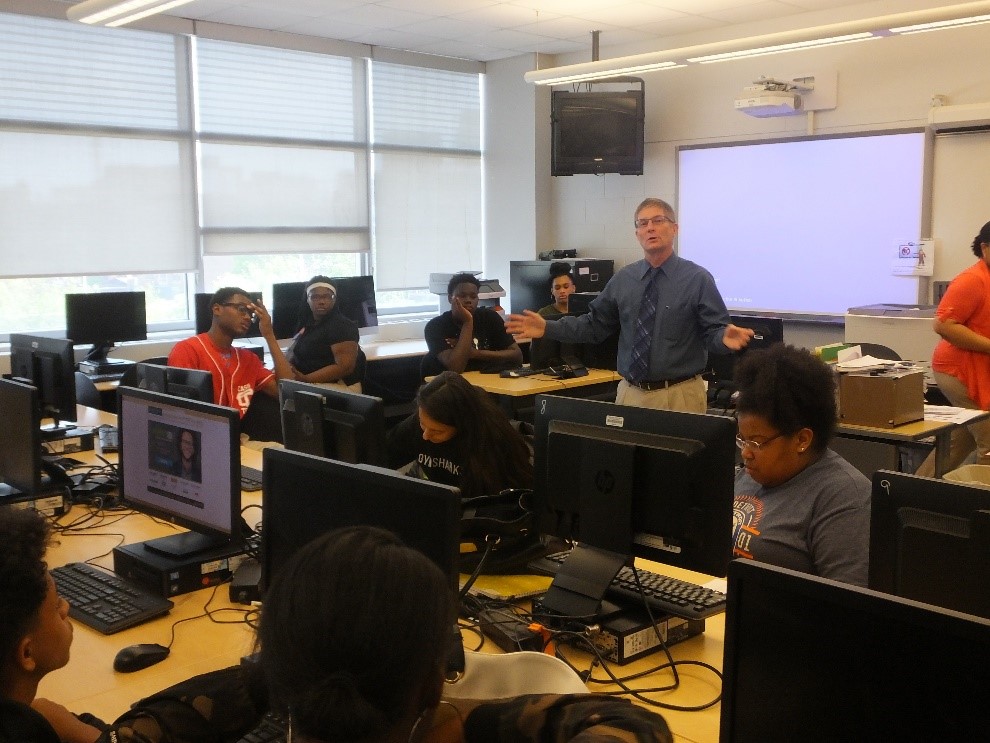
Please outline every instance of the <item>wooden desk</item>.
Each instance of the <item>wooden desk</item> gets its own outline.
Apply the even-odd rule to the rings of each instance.
[[[696,665],[678,666],[680,685],[676,690],[643,694],[652,700],[683,707],[699,706],[715,699],[721,693],[721,681],[713,672]],[[690,712],[657,708],[631,697],[634,703],[659,713],[665,718],[674,734],[675,741],[688,741],[692,743],[717,743],[719,735],[720,703],[703,710]],[[675,661],[701,661],[721,670],[723,658],[725,615],[719,614],[707,619],[704,633],[670,647],[671,655]],[[638,559],[636,564],[645,569],[701,585],[711,582],[711,576]],[[620,678],[651,670],[667,661],[661,651],[622,666],[610,664],[611,670]],[[645,689],[665,686],[673,683],[673,675],[667,668],[627,683],[628,688]],[[571,648],[562,648],[561,652],[578,671],[591,670],[593,657],[590,653]],[[619,691],[620,687],[612,682],[596,684],[595,680],[608,680],[607,674],[599,667],[595,667],[588,687],[591,692]],[[464,632],[466,648],[477,649],[477,639],[473,633]],[[479,649],[483,652],[503,652],[491,641],[487,639]],[[486,577],[487,585],[497,585],[499,576]],[[529,610],[529,601],[522,605]]]
[[[500,404],[511,417],[518,409],[532,404],[532,399],[538,394],[557,394],[584,397],[612,391],[621,377],[615,370],[589,369],[586,376],[567,379],[559,379],[541,374],[526,377],[504,378],[496,374],[485,374],[477,371],[465,372],[461,375],[471,383],[497,397]]]
[[[244,623],[216,624],[206,616],[175,626],[176,638],[169,658],[155,666],[130,674],[116,673],[112,667],[114,656],[123,647],[138,643],[169,644],[171,628],[177,620],[200,616],[212,594],[211,610],[226,608],[248,611],[251,607],[230,603],[227,584],[209,588],[172,598],[175,607],[164,617],[112,635],[104,635],[74,621],[74,638],[69,665],[48,675],[41,682],[38,694],[64,704],[74,712],[90,712],[107,721],[115,719],[134,701],[194,675],[236,664],[242,656],[252,651],[254,632]],[[112,549],[120,544],[136,542],[175,533],[171,525],[134,512],[124,515],[108,512],[102,517],[86,524],[85,528],[59,536],[48,552],[47,561],[52,567],[75,561],[91,561],[109,570],[113,568]],[[80,425],[116,424],[116,415],[79,406],[77,416]],[[64,526],[87,517],[89,508],[75,506],[57,522]],[[261,451],[241,448],[242,462],[258,469],[261,465]],[[242,493],[242,505],[260,504],[260,493]],[[245,514],[249,525],[260,520],[260,510],[251,509]],[[229,621],[238,620],[242,615],[223,611],[215,619]],[[97,461],[93,451],[73,455],[78,459]],[[116,461],[116,455],[108,454],[107,459]]]
[[[934,438],[935,446],[935,464],[934,477],[940,477],[947,472],[952,431],[960,424],[952,422],[929,420],[922,420],[890,428],[854,425],[841,423],[837,426],[836,434],[847,438],[887,443],[918,442],[927,438]],[[986,418],[990,412],[985,412],[966,423]]]
[[[43,678],[38,694],[56,701],[76,712],[90,712],[109,722],[125,711],[130,703],[191,676],[231,665],[253,650],[254,633],[232,610],[214,617],[236,623],[218,624],[203,616],[177,626],[170,656],[159,664],[132,674],[118,674],[111,669],[114,656],[124,646],[145,642],[169,644],[172,625],[178,620],[200,616],[208,601],[211,610],[226,608],[241,611],[251,608],[229,602],[227,584],[176,597],[170,615],[107,637],[74,621],[74,640],[69,665]],[[125,516],[111,514],[84,530],[60,536],[47,555],[51,566],[88,560],[112,570],[111,552],[114,546],[170,534],[173,527],[135,512]],[[660,711],[675,733],[675,740],[693,743],[714,743],[718,738],[720,706],[698,712]],[[712,673],[696,666],[680,668],[681,688],[651,696],[672,704],[687,706],[705,703],[717,695],[720,685]],[[674,659],[703,661],[721,669],[724,628],[724,614],[706,620],[706,632],[671,648]],[[81,426],[116,422],[114,415],[80,406],[78,415]],[[619,677],[646,670],[661,662],[662,655],[656,654],[622,667],[612,666]],[[710,577],[644,562],[644,567],[697,583],[706,583]],[[637,688],[665,685],[672,679],[668,670],[630,683]],[[568,649],[566,654],[580,670],[591,667],[591,655]],[[261,451],[241,448],[242,463],[261,468]],[[63,526],[87,515],[87,508],[76,506],[58,520]],[[260,493],[242,493],[242,504],[260,504]],[[259,509],[249,509],[245,517],[252,526],[260,519]],[[478,637],[465,631],[465,646],[474,650]],[[589,684],[591,691],[613,691],[615,685]],[[493,642],[485,640],[482,652],[501,652]],[[593,678],[606,678],[598,668]],[[96,456],[88,451],[79,459]]]

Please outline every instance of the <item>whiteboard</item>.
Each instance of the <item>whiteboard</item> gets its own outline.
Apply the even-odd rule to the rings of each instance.
[[[880,303],[913,304],[918,301],[918,278],[891,274],[898,244],[921,238],[926,134],[918,129],[906,132],[711,146],[680,147],[678,151],[678,253],[711,271],[729,310],[816,316],[841,316],[851,307]]]
[[[977,260],[971,249],[972,242],[984,224],[990,220],[990,204],[987,197],[990,192],[990,132],[972,132],[963,134],[938,135],[935,139],[934,152],[932,212],[933,237],[937,238],[936,275],[948,281]]]

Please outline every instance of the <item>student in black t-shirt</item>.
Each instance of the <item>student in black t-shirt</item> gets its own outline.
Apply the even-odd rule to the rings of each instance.
[[[448,283],[448,296],[452,309],[431,320],[423,331],[429,351],[421,366],[423,376],[432,376],[446,370],[458,372],[481,370],[487,368],[509,368],[521,366],[523,359],[522,352],[512,337],[506,332],[502,317],[491,309],[478,306],[479,281],[473,274],[461,273],[453,276]]]
[[[530,488],[534,479],[529,447],[521,433],[514,428],[505,414],[484,391],[472,385],[457,373],[447,371],[442,373],[422,387],[417,398],[417,411],[390,432],[388,440],[389,465],[398,469],[414,462],[413,471],[424,478],[459,487],[463,498],[495,494],[506,488]]]

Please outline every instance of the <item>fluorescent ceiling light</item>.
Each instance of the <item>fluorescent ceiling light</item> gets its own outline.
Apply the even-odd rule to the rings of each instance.
[[[745,58],[818,47],[850,43],[880,38],[868,32],[859,33],[814,40],[775,45],[689,58],[687,62],[705,64],[724,61],[734,59]]]
[[[922,10],[910,11],[742,38],[708,43],[661,51],[529,71],[524,74],[525,81],[539,85],[550,85],[587,81],[636,72],[679,68],[691,64],[705,64],[840,44],[854,43],[891,35],[955,28],[990,22],[990,0],[966,2]]]
[[[85,0],[69,8],[66,14],[68,19],[85,23],[104,25],[111,27],[120,26],[185,4],[193,0]]]
[[[971,17],[917,24],[889,29],[891,33],[900,34],[907,34],[946,29],[972,25],[978,25],[990,22],[990,15],[983,15]]]

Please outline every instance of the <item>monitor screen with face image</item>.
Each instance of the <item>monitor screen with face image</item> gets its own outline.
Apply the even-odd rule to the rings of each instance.
[[[954,610],[990,618],[990,488],[977,485],[883,470],[874,473],[871,508],[869,587],[876,590]]]
[[[385,446],[385,423],[383,402],[380,398],[356,393],[343,389],[287,380],[279,380],[279,393],[284,445],[289,449],[348,462],[386,466],[388,461]]]
[[[138,363],[135,367],[137,388],[210,403],[214,402],[214,390],[211,373],[203,370],[144,363]]]
[[[263,455],[262,583],[269,586],[272,577],[296,550],[323,533],[346,526],[371,525],[388,529],[396,534],[409,546],[420,551],[436,563],[448,578],[452,592],[457,590],[461,506],[460,493],[456,488],[406,476],[392,470],[366,465],[356,465],[277,448],[266,448]]]
[[[990,621],[893,596],[741,558],[729,564],[725,623],[720,743],[791,743],[795,741],[983,741],[990,726],[990,707],[986,703],[986,691],[990,686]]]
[[[239,412],[234,409],[131,387],[118,387],[121,491],[127,506],[184,527],[190,531],[143,543],[146,549],[174,557],[192,554],[238,540],[240,536],[240,465]]]
[[[77,345],[93,344],[86,360],[99,366],[101,371],[107,365],[118,365],[128,363],[119,359],[107,359],[107,352],[118,342],[145,340],[147,336],[147,327],[144,291],[134,292],[110,292],[65,294],[66,335]]]
[[[200,334],[209,331],[212,325],[213,311],[210,303],[213,293],[196,293],[194,297],[195,307],[195,333]],[[261,335],[257,317],[255,315],[245,337],[255,338]],[[248,292],[249,298],[256,303],[264,300],[261,292]]]
[[[570,556],[586,546],[618,556],[620,565],[630,555],[714,576],[724,575],[731,553],[736,426],[731,418],[617,405],[613,403],[541,395],[536,398],[534,450],[535,479],[532,508],[540,533],[579,543]],[[600,590],[603,594],[612,576],[608,576]],[[588,596],[597,603],[602,596]]]
[[[57,428],[59,421],[71,421],[76,419],[75,368],[73,342],[69,340],[22,334],[10,334],[10,350],[11,376],[27,381],[37,388],[40,398],[42,418],[52,418]]]

